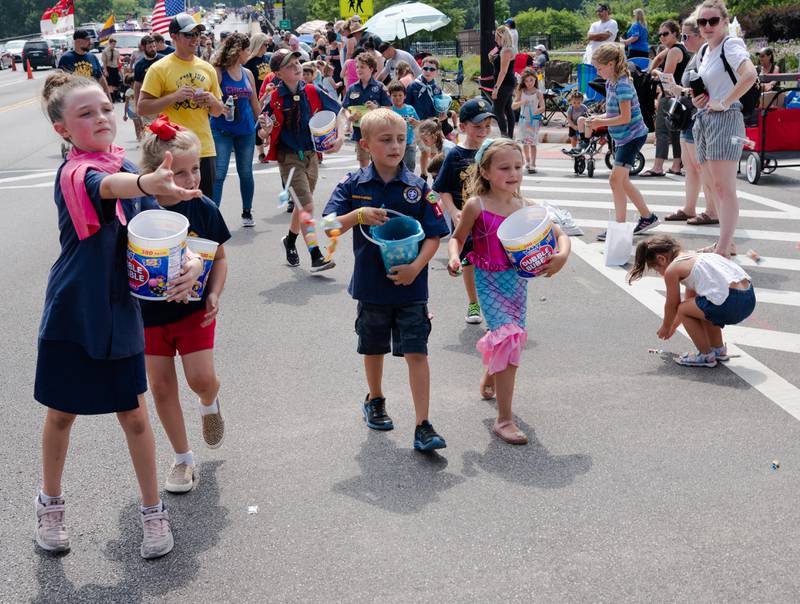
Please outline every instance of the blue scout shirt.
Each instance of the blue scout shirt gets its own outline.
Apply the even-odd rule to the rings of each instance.
[[[138,300],[130,295],[127,273],[127,228],[121,225],[116,217],[116,200],[101,200],[100,184],[108,174],[92,170],[87,171],[85,181],[88,194],[101,222],[100,230],[86,239],[79,241],[59,185],[62,166],[56,176],[55,196],[60,234],[61,253],[51,269],[46,292],[44,309],[39,334],[39,339],[72,342],[82,346],[90,357],[96,359],[119,359],[136,355],[144,351],[144,332]],[[159,207],[152,197],[140,197],[120,200],[128,221],[141,211]],[[124,160],[121,171],[136,174],[139,170],[129,160]]]
[[[390,107],[392,104],[391,99],[384,85],[371,77],[366,86],[362,85],[360,80],[347,89],[343,102],[344,107],[364,105],[368,102],[372,101],[383,107]],[[355,143],[361,139],[361,134],[360,127],[354,126],[352,139]]]
[[[302,80],[298,85],[297,91],[293,94],[282,81],[278,86],[278,93],[281,98],[281,102],[284,120],[279,137],[279,149],[290,152],[307,151],[312,152],[314,148],[308,124],[311,116],[311,107],[304,90],[306,84]],[[323,110],[328,110],[338,114],[342,106],[321,89],[317,88]],[[268,100],[265,111],[268,116],[272,116],[272,108]],[[298,100],[300,109],[299,120],[296,114],[297,110]]]
[[[59,69],[89,78],[98,80],[103,76],[102,68],[98,59],[94,54],[88,53],[82,55],[72,50],[64,53],[59,60],[58,65]]]
[[[401,163],[399,173],[389,182],[385,184],[371,163],[368,167],[346,176],[335,188],[326,206],[323,214],[345,215],[360,207],[371,207],[391,209],[412,217],[420,222],[427,238],[446,236],[449,232],[438,205],[427,200],[429,189],[426,182],[411,172]],[[357,224],[353,229],[353,245],[355,264],[348,291],[354,299],[370,304],[394,305],[428,301],[427,265],[410,286],[397,286],[387,276],[379,248],[364,237]],[[370,227],[364,226],[365,232]]]
[[[405,103],[414,107],[421,120],[436,117],[438,114],[435,109],[433,101],[433,96],[438,96],[442,94],[442,89],[433,81],[429,86],[424,80],[424,76],[420,76],[407,87],[406,94]]]
[[[206,196],[186,201],[182,201],[176,204],[162,209],[179,213],[186,217],[189,222],[188,237],[198,237],[214,241],[222,245],[230,239],[231,235],[223,218],[216,204]],[[204,291],[202,300],[185,303],[173,303],[140,301],[141,309],[145,327],[160,326],[175,322],[195,312],[205,309],[205,299],[209,291],[207,286]]]

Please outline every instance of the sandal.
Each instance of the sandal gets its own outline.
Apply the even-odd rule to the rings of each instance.
[[[686,221],[696,218],[696,216],[691,216],[685,213],[683,209],[680,209],[675,212],[665,217],[665,221]]]
[[[717,247],[718,241],[713,244],[696,250],[699,253],[717,253]],[[731,243],[731,245],[728,256],[736,256],[737,254],[735,243]]]
[[[657,172],[651,169],[639,174],[639,178],[645,177],[643,178],[658,177],[664,177],[666,173],[664,172]]]
[[[493,433],[506,443],[516,445],[523,445],[528,444],[528,437],[514,424],[512,420],[507,420],[503,422],[495,422],[491,429]]]
[[[666,171],[668,172],[667,173],[672,175],[681,176],[681,177],[685,176],[684,172],[682,170],[674,171],[670,169]]]
[[[694,217],[687,220],[687,224],[692,225],[715,225],[719,224],[719,220],[716,218],[712,218],[705,212],[701,212],[700,214]]]

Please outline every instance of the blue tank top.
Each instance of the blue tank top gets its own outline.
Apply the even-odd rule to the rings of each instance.
[[[221,89],[223,103],[227,102],[229,97],[233,95],[235,102],[234,121],[227,121],[224,114],[217,117],[210,117],[212,129],[234,135],[248,135],[256,132],[256,120],[250,104],[250,96],[254,93],[246,76],[245,68],[241,66],[241,79],[237,81],[230,76],[227,70],[222,71]]]

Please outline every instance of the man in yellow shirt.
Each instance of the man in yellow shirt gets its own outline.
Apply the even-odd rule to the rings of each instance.
[[[210,128],[209,115],[216,117],[226,111],[221,99],[221,92],[216,72],[212,65],[196,56],[199,34],[205,28],[186,13],[180,13],[171,20],[169,31],[175,48],[175,52],[157,61],[148,70],[141,88],[137,110],[138,115],[155,116],[161,113],[166,114],[170,120],[191,130],[197,135],[201,143],[201,181],[200,188],[207,197],[212,197],[215,178],[215,148]]]

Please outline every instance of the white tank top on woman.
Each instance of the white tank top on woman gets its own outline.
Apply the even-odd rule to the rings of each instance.
[[[689,275],[682,282],[686,287],[694,290],[698,295],[706,297],[709,301],[718,306],[723,304],[729,295],[730,284],[739,282],[745,279],[750,280],[750,276],[736,263],[716,253],[701,253],[696,256],[694,265]],[[682,256],[680,260],[687,260],[691,256]]]

